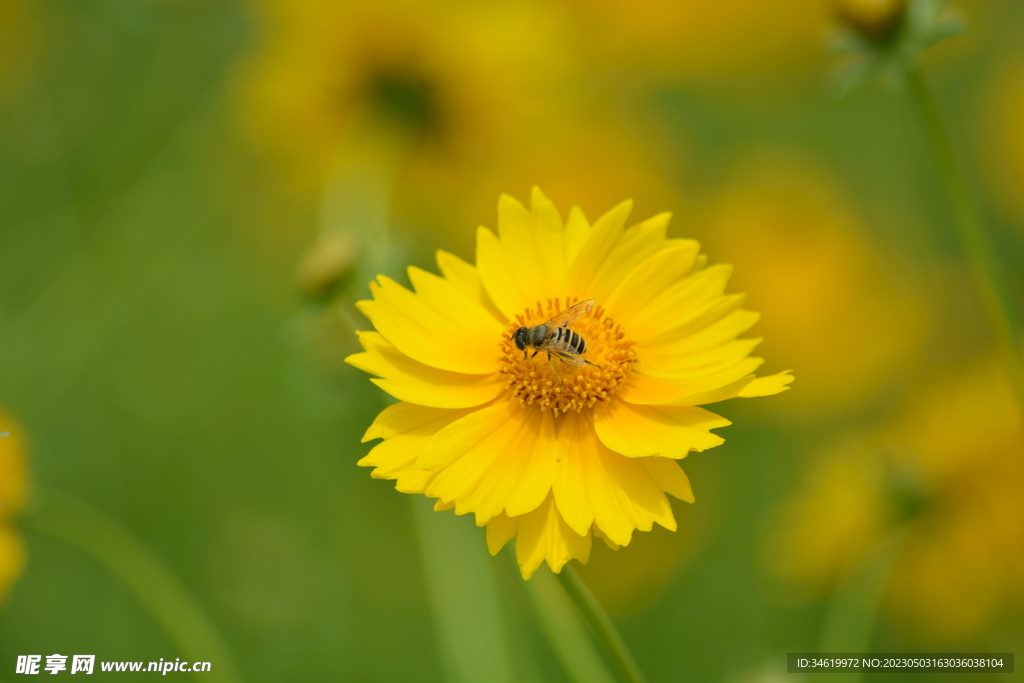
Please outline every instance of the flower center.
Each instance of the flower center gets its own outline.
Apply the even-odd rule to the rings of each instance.
[[[582,355],[574,353],[580,346],[576,339],[563,333],[562,339],[569,337],[568,355],[588,362],[578,368],[555,353],[549,355],[543,343],[532,345],[528,341],[542,336],[523,335],[525,351],[518,348],[513,338],[519,328],[531,328],[542,325],[576,302],[576,298],[563,300],[548,299],[546,307],[540,303],[522,313],[508,326],[501,344],[501,372],[508,376],[507,386],[523,405],[537,405],[542,410],[552,410],[555,416],[592,407],[599,401],[608,403],[626,378],[636,357],[632,340],[627,339],[621,326],[599,305],[570,324],[567,328],[584,341],[585,351]]]

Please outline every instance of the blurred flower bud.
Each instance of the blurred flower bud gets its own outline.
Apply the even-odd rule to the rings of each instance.
[[[903,23],[907,12],[907,0],[833,0],[833,7],[835,15],[842,24],[852,29],[862,36],[874,41],[884,41],[891,37]]]
[[[319,302],[325,301],[335,294],[344,284],[351,272],[360,252],[360,245],[355,236],[346,231],[333,231],[323,235],[310,247],[299,261],[296,271],[296,278],[300,291],[309,299]]]

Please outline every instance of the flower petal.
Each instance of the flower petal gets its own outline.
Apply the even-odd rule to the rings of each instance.
[[[507,319],[494,304],[487,292],[480,278],[476,267],[456,256],[443,250],[437,250],[435,255],[438,266],[443,276],[456,287],[460,289],[476,301],[497,320],[503,325],[507,323]]]
[[[495,399],[505,389],[505,380],[501,374],[481,375],[469,375],[442,370],[417,362],[402,353],[377,332],[358,332],[360,341],[366,351],[346,358],[346,362],[364,371],[382,378],[370,380],[389,394],[402,401],[429,407],[456,409],[481,405]]]
[[[570,210],[566,223],[565,242],[566,263],[570,265],[574,263],[580,251],[590,236],[592,229],[580,206],[574,205]]]
[[[746,398],[773,395],[789,389],[788,385],[793,381],[794,377],[790,373],[793,371],[788,370],[772,375],[756,379],[739,392],[738,396]]]
[[[493,518],[486,526],[486,540],[490,554],[495,555],[501,550],[508,541],[515,537],[518,530],[519,517],[510,517],[503,512]]]
[[[363,442],[384,437],[383,442],[375,446],[358,464],[377,468],[370,474],[374,478],[399,480],[398,489],[406,492],[422,492],[432,473],[424,472],[414,465],[417,457],[438,431],[467,414],[470,410],[446,410],[419,406],[407,403],[400,403],[384,408],[364,435]]]
[[[661,457],[648,457],[635,460],[644,467],[660,489],[685,502],[694,503],[694,498],[689,480],[677,460]]]
[[[564,445],[562,457],[556,461],[552,488],[556,503],[563,518],[570,527],[579,534],[585,533],[594,522],[594,513],[589,500],[585,475],[585,469],[593,458],[596,447],[596,442],[591,421],[573,413],[563,415],[560,419],[558,438]]]
[[[635,367],[635,372],[645,375],[667,379],[679,379],[696,376],[705,376],[726,370],[744,361],[762,340],[761,338],[737,339],[703,351],[676,356],[665,354],[640,358]]]
[[[528,307],[564,291],[566,274],[565,251],[565,227],[555,206],[535,187],[530,211],[508,195],[500,196],[498,210],[498,238],[485,228],[478,229],[477,262],[481,279],[492,299],[505,316],[510,319]]]
[[[517,559],[524,579],[529,579],[545,559],[553,572],[558,573],[569,559],[578,559],[584,563],[589,559],[592,540],[590,534],[581,536],[567,526],[556,508],[553,497],[549,495],[542,505],[534,511],[518,518],[518,528],[516,548]]]
[[[371,320],[378,331],[404,354],[424,364],[438,368],[466,374],[489,374],[496,371],[498,347],[502,331],[499,323],[466,295],[442,279],[432,275],[433,281],[416,275],[421,282],[428,282],[429,297],[437,305],[448,304],[438,309],[424,298],[406,289],[390,278],[381,275],[370,286],[375,300],[357,302],[359,309]],[[447,288],[451,298],[447,300],[439,298],[432,288],[435,284],[439,288]],[[463,316],[472,316],[474,325],[465,325]]]
[[[694,265],[699,254],[699,243],[692,240],[672,240],[664,247],[639,263],[623,278],[617,281],[617,286],[605,301],[605,308],[614,314],[619,321],[632,335],[636,334],[634,320],[666,290],[670,288],[689,273]]]
[[[580,296],[592,296],[600,282],[601,270],[609,256],[622,239],[626,221],[633,205],[631,199],[621,203],[599,218],[590,229],[589,234],[570,265],[567,284],[571,293]]]
[[[665,279],[652,282],[648,294],[653,293],[644,304],[638,305],[630,316],[628,324],[631,335],[635,338],[652,337],[674,327],[678,327],[681,314],[685,315],[687,311],[699,311],[709,303],[721,297],[732,272],[732,267],[724,264],[718,264],[691,274],[678,280]],[[679,269],[685,264],[680,262]]]
[[[721,444],[725,440],[708,430],[731,424],[728,420],[695,406],[650,406],[634,405],[614,399],[610,404],[596,407],[594,413],[596,433],[603,444],[613,451],[632,458],[658,455],[677,459],[685,457],[689,451],[701,451]]]
[[[689,397],[720,389],[749,376],[763,363],[763,358],[749,357],[724,369],[704,375],[685,376],[680,378],[666,378],[634,373],[629,377],[618,395],[618,399],[631,404],[646,405],[670,404],[675,405],[695,405],[694,400]],[[736,387],[738,391],[743,387]]]
[[[598,442],[593,452],[593,458],[584,471],[586,478],[587,491],[595,516],[595,524],[610,540],[621,546],[629,544],[634,529],[650,531],[654,522],[674,531],[676,526],[670,504],[662,491],[640,461],[619,455]]]
[[[425,493],[429,496],[453,502],[457,514],[475,513],[478,525],[486,524],[508,506],[513,512],[522,514],[533,510],[544,500],[551,486],[554,464],[563,443],[554,437],[554,419],[548,412],[525,410],[508,402],[502,402],[470,414],[439,433],[423,452],[415,467],[438,473]]]
[[[671,213],[661,213],[623,231],[618,241],[599,268],[597,277],[581,290],[586,297],[595,298],[604,303],[622,280],[642,261],[666,246],[665,234],[671,217]]]

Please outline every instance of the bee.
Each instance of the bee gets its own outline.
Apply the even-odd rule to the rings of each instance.
[[[531,327],[519,327],[511,338],[518,349],[523,350],[526,358],[526,346],[535,349],[530,359],[542,351],[547,352],[549,360],[553,354],[570,367],[581,367],[586,364],[601,367],[581,357],[586,351],[587,347],[585,340],[577,333],[569,328],[570,324],[590,311],[595,304],[595,299],[590,299],[574,305],[542,324]]]

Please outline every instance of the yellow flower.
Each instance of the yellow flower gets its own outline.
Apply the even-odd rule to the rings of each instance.
[[[1024,429],[1003,369],[987,361],[940,380],[914,399],[896,422],[873,439],[856,440],[813,464],[802,491],[784,504],[776,532],[768,544],[771,568],[783,577],[795,579],[818,596],[835,588],[874,546],[899,527],[904,538],[885,588],[885,606],[910,637],[927,643],[952,645],[969,641],[993,623],[1009,605],[1024,598],[1024,502],[1018,488],[1024,474]]]
[[[317,189],[354,153],[365,153],[364,147],[376,148],[383,157],[399,159],[389,173],[468,177],[496,147],[508,141],[523,142],[533,126],[551,117],[552,103],[566,100],[567,71],[573,59],[557,13],[541,2],[464,3],[455,1],[425,2],[418,0],[266,0],[257,4],[266,11],[263,41],[245,73],[239,116],[270,156],[282,162],[297,185]]]
[[[20,574],[24,566],[26,555],[24,543],[13,522],[16,515],[24,505],[27,492],[27,475],[20,429],[6,413],[0,410],[0,434],[6,434],[0,437],[0,506],[0,602],[4,599],[14,582]]]
[[[615,69],[629,68],[689,79],[722,81],[723,77],[757,75],[792,74],[820,59],[822,36],[828,24],[827,4],[821,0],[721,0],[717,2],[666,0],[646,0],[627,2],[623,0],[571,0],[567,5],[575,10],[576,18],[586,34],[597,38],[586,42],[585,48],[596,53],[595,57]]]
[[[729,186],[713,200],[699,222],[705,226],[705,245],[737,267],[736,287],[751,292],[751,304],[764,314],[765,353],[783,364],[800,366],[801,390],[787,400],[790,415],[798,420],[846,409],[875,395],[896,380],[919,352],[929,326],[932,305],[927,288],[904,269],[889,267],[883,247],[872,239],[862,219],[829,179],[828,171],[804,162],[753,161],[745,163]]]
[[[371,381],[401,401],[381,412],[363,439],[384,439],[359,464],[374,467],[373,477],[397,480],[397,490],[437,498],[435,509],[475,514],[478,526],[486,525],[488,549],[494,554],[514,536],[520,569],[527,579],[545,560],[556,573],[570,559],[588,560],[593,534],[615,547],[628,544],[635,529],[650,530],[655,522],[674,531],[676,524],[665,493],[692,502],[691,484],[675,460],[724,442],[709,430],[730,422],[698,406],[731,398],[770,395],[784,390],[793,377],[785,373],[757,379],[753,373],[763,360],[749,356],[759,339],[735,339],[757,322],[757,314],[742,309],[743,296],[723,294],[731,268],[721,265],[706,268],[697,241],[665,238],[669,214],[660,214],[626,230],[631,202],[623,202],[591,225],[577,206],[564,222],[556,207],[535,188],[530,211],[507,195],[499,199],[498,234],[479,228],[476,267],[440,250],[437,255],[441,277],[410,267],[411,292],[383,275],[370,285],[374,298],[359,305],[377,330],[359,334],[365,352],[349,357],[349,363],[381,378]],[[586,342],[585,364],[578,368],[542,353],[531,359],[511,339],[519,327],[541,325],[571,304],[594,298],[595,308],[570,325]]]

